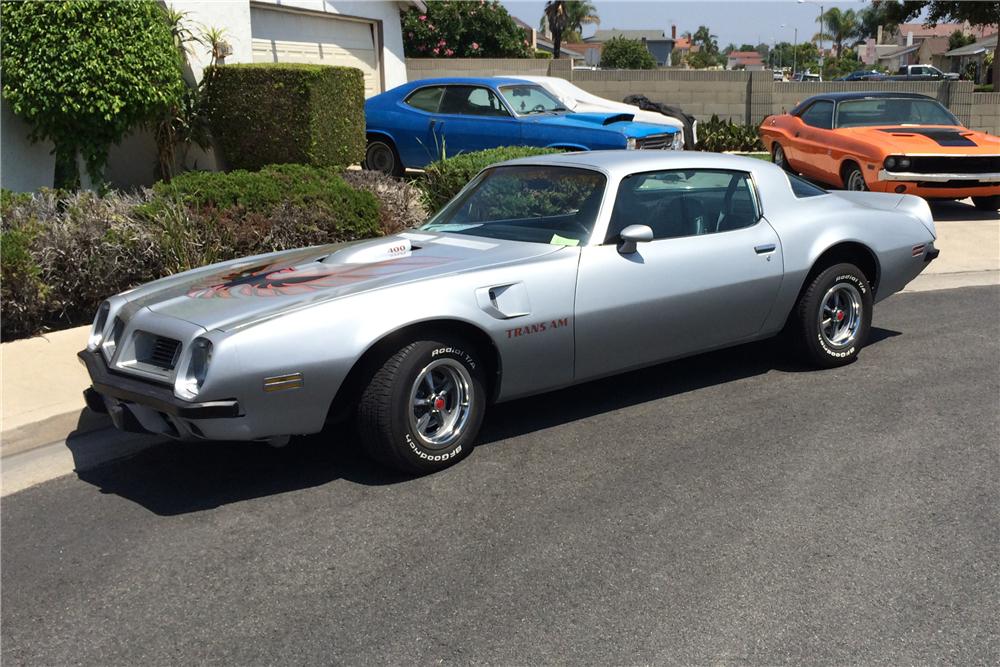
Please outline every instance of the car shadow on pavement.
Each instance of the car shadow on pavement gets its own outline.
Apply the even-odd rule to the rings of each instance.
[[[961,201],[942,200],[929,202],[933,217],[936,222],[947,221],[962,221],[966,222],[1000,220],[1000,212],[980,209],[975,208],[972,204]]]
[[[341,425],[314,436],[295,438],[288,447],[274,448],[258,442],[167,442],[144,449],[135,455],[77,473],[79,479],[97,487],[103,493],[119,495],[140,505],[157,515],[172,516],[211,509],[231,503],[318,486],[340,479],[367,486],[391,485],[414,478],[375,465],[361,453],[352,430]],[[788,360],[790,356],[777,339],[704,354],[525,399],[496,405],[489,411],[478,444],[485,445],[626,407],[778,370],[787,373],[813,370]],[[873,327],[868,345],[896,336],[899,332]]]

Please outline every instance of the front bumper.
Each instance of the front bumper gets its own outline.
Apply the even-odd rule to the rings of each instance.
[[[92,387],[84,393],[88,406],[99,411],[102,403],[117,429],[133,432],[152,433],[174,437],[207,437],[197,422],[213,423],[217,420],[231,420],[242,416],[241,406],[235,399],[193,403],[176,398],[171,388],[112,372],[99,352],[84,350],[78,353],[78,357],[86,367],[91,378]]]
[[[1000,195],[1000,172],[978,173],[936,173],[890,172],[883,169],[878,172],[878,181],[868,184],[872,191],[905,193],[920,196],[926,199],[960,199],[968,197],[974,197]]]

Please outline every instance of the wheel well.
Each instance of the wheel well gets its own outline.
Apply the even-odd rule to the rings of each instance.
[[[847,187],[847,179],[846,174],[848,167],[852,166],[857,167],[864,178],[864,173],[859,163],[855,159],[849,158],[843,161],[840,168],[841,186],[846,189]]]
[[[395,143],[392,138],[388,135],[380,132],[366,132],[366,139],[369,141],[376,139],[384,141],[388,143],[395,149]]]
[[[356,402],[368,379],[388,358],[405,345],[416,340],[423,340],[436,336],[445,335],[462,338],[474,347],[485,365],[486,391],[490,402],[498,394],[502,369],[499,351],[488,334],[475,325],[457,320],[431,320],[412,324],[388,333],[367,349],[352,367],[331,403],[328,418],[335,420],[345,417]]]
[[[864,273],[874,294],[877,289],[880,276],[880,268],[874,253],[865,245],[855,242],[843,242],[829,248],[821,254],[813,264],[806,278],[800,291],[800,295],[817,275],[827,268],[836,264],[844,262],[854,264]]]

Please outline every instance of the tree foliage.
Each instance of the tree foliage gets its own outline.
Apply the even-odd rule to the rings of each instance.
[[[4,45],[0,63],[3,73],[3,93],[13,112],[29,122],[32,140],[51,140],[55,146],[57,187],[78,187],[77,154],[83,157],[92,183],[102,183],[109,148],[136,125],[162,116],[166,108],[179,103],[185,91],[178,50],[162,7],[152,0],[121,0],[113,3],[96,0],[67,0],[63,2],[0,2],[0,39]]]
[[[628,39],[618,35],[604,44],[601,57],[600,66],[605,69],[657,69],[656,60],[641,41]]]
[[[406,57],[422,58],[471,57],[498,58],[532,58],[530,44],[523,29],[518,26],[504,7],[497,0],[474,2],[448,2],[441,0],[428,0],[425,13],[414,6],[401,12],[404,50]]]
[[[702,25],[690,36],[691,44],[698,47],[697,50],[692,49],[687,58],[688,65],[697,69],[710,67],[721,64],[724,59],[720,53],[716,37],[707,26]]]
[[[583,26],[589,24],[600,25],[600,19],[593,4],[586,0],[549,0],[545,5],[539,25],[540,31],[552,34],[554,49],[554,57],[558,58],[560,54],[562,41],[578,41],[581,37]]]
[[[842,53],[844,42],[855,43],[861,39],[861,25],[857,13],[852,9],[842,10],[834,6],[822,14],[817,20],[821,25],[821,30],[812,38],[817,41],[828,40],[833,41],[838,57]]]

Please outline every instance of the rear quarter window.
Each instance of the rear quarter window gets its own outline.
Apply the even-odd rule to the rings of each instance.
[[[823,195],[827,194],[827,191],[800,177],[790,173],[786,173],[792,192],[796,198],[804,198]]]

